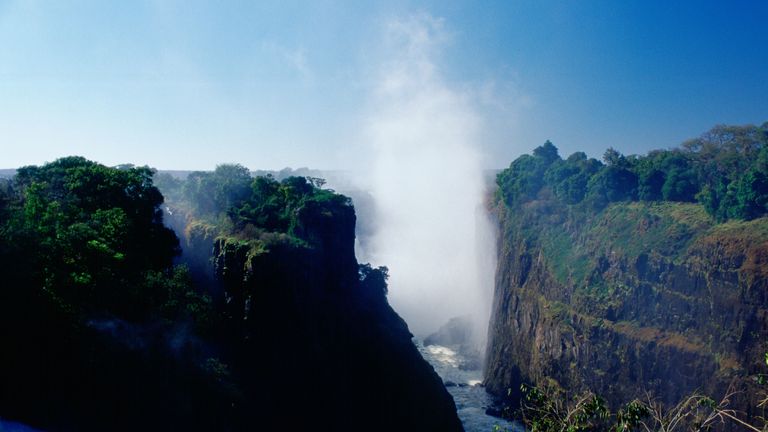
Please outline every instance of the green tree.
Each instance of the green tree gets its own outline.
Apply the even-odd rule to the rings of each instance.
[[[559,160],[554,162],[547,171],[545,175],[545,181],[553,190],[555,194],[559,199],[568,204],[576,204],[582,201],[586,195],[588,182],[591,177],[601,169],[602,165],[600,162],[594,159],[588,159],[585,153],[581,152],[577,152],[570,156],[564,161]]]
[[[734,217],[749,220],[762,216],[768,211],[768,176],[762,172],[755,169],[751,170],[735,184],[735,205],[733,206],[730,214]]]
[[[611,166],[622,167],[626,167],[626,158],[618,151],[612,147],[610,147],[603,153],[603,160],[606,165]]]
[[[153,171],[146,167],[118,169],[106,167],[79,157],[67,157],[39,167],[32,166],[19,169],[15,184],[21,194],[18,224],[14,229],[34,243],[31,252],[35,259],[45,292],[67,308],[83,310],[107,310],[128,316],[139,316],[146,312],[151,294],[142,290],[142,272],[168,268],[178,251],[178,241],[172,231],[163,226],[161,212],[157,207],[164,201],[162,196],[152,183]]]
[[[560,160],[557,149],[549,140],[542,145],[533,150],[533,155],[524,155],[513,161],[510,167],[497,175],[497,182],[500,186],[505,201],[509,204],[522,202],[534,199],[541,188],[545,185],[544,178],[546,172],[553,163]]]
[[[629,170],[615,165],[611,165],[605,167],[590,179],[587,188],[587,199],[594,208],[600,209],[612,202],[635,200],[637,196],[638,180],[636,174]]]
[[[534,149],[533,154],[534,157],[541,161],[541,164],[545,167],[547,167],[556,161],[560,159],[557,148],[553,145],[551,141],[547,140],[543,145],[538,147]]]
[[[213,217],[228,211],[233,207],[241,205],[250,195],[252,179],[248,169],[241,165],[233,164],[223,164],[217,166],[213,172],[194,172],[189,175],[182,188],[184,198],[191,204],[198,215]]]
[[[665,176],[663,172],[654,168],[643,172],[638,178],[638,198],[643,201],[657,201],[663,199],[663,194],[662,189],[665,183]]]

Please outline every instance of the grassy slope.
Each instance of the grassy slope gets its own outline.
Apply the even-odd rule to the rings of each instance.
[[[606,310],[632,300],[634,287],[626,286],[618,279],[605,274],[604,259],[634,263],[643,255],[674,265],[709,272],[727,268],[738,268],[739,279],[748,281],[768,277],[768,217],[747,221],[732,221],[717,224],[699,204],[666,202],[655,203],[639,202],[615,203],[597,213],[586,212],[581,209],[542,200],[526,204],[524,209],[516,214],[514,226],[529,244],[539,245],[542,259],[558,283],[573,290],[573,297],[569,305],[555,299],[540,299],[546,306],[550,316],[557,319],[566,328],[574,317],[598,327],[603,326],[641,341],[655,340],[659,345],[672,345],[686,351],[710,353],[718,350],[693,331],[682,333],[657,327],[647,322],[603,320]],[[734,360],[728,354],[722,358],[721,367],[733,367]]]

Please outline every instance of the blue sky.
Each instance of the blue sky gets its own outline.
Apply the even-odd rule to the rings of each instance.
[[[597,157],[610,145],[626,153],[643,153],[653,148],[670,147],[719,123],[761,123],[768,120],[768,2],[748,1],[715,2],[523,1],[386,1],[243,2],[145,1],[132,2],[0,0],[0,168],[39,163],[75,153],[110,165],[129,162],[169,169],[209,169],[222,162],[239,162],[251,168],[278,169],[283,167],[354,168],[366,152],[362,130],[375,110],[375,90],[382,79],[380,71],[402,46],[387,40],[386,24],[419,14],[441,23],[428,54],[443,86],[460,95],[482,122],[480,143],[487,167],[501,167],[550,138],[565,155],[580,150]]]

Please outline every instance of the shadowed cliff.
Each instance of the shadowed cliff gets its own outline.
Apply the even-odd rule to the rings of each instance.
[[[231,206],[227,212],[231,225],[222,226],[201,221],[206,215],[194,206],[185,213],[183,199],[172,220],[182,233],[182,261],[187,255],[192,263],[209,253],[207,265],[214,275],[210,290],[220,294],[213,300],[224,310],[223,329],[234,378],[245,397],[257,406],[265,419],[277,422],[300,411],[302,419],[291,422],[325,430],[353,430],[361,427],[377,430],[461,430],[453,402],[437,375],[418,353],[406,324],[387,304],[387,269],[358,264],[354,256],[355,212],[348,198],[320,188],[321,179],[289,177],[280,182],[268,177],[258,177],[251,184],[252,195]]]
[[[222,166],[214,173],[192,173],[184,184],[165,178],[170,201],[164,205],[149,168],[109,168],[74,156],[40,167],[23,167],[12,181],[0,183],[0,274],[5,282],[0,290],[0,326],[6,350],[0,361],[0,418],[54,431],[109,430],[393,430],[462,430],[454,404],[435,372],[419,355],[406,325],[386,303],[387,269],[358,264],[354,255],[355,212],[348,198],[320,188],[322,180],[292,177],[282,182],[263,177],[254,179],[240,166]],[[181,232],[182,244],[163,224],[163,216]]]

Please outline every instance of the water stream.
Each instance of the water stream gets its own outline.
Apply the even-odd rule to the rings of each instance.
[[[486,410],[497,408],[492,397],[486,392],[482,382],[483,376],[479,363],[465,357],[458,351],[445,346],[435,345],[425,346],[419,339],[413,339],[422,355],[434,368],[445,384],[447,389],[454,399],[459,417],[467,432],[493,432],[498,425],[499,431],[516,432],[523,432],[526,430],[518,423],[509,421],[487,414]]]

